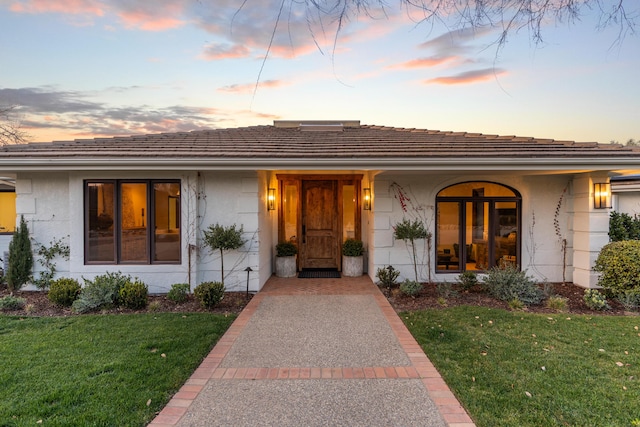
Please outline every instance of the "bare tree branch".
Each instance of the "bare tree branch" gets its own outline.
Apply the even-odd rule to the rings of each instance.
[[[527,28],[536,44],[543,41],[543,29],[548,24],[579,21],[582,15],[589,11],[598,10],[600,17],[599,29],[619,25],[618,43],[628,34],[636,34],[638,21],[640,14],[639,2],[635,0],[399,0],[400,7],[410,14],[417,12],[422,14],[422,22],[436,20],[449,23],[454,28],[502,27],[503,31],[497,43],[500,47],[506,43],[509,34]],[[338,33],[342,30],[345,23],[360,16],[373,18],[373,10],[384,10],[390,7],[385,0],[288,0],[295,3],[299,1],[305,4],[307,11],[338,24]]]
[[[14,105],[7,107],[0,107],[0,145],[25,143],[29,135],[20,129],[19,121],[15,120],[12,116],[13,111],[18,107]]]

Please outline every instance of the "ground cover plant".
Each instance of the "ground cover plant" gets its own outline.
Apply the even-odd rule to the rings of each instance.
[[[470,306],[459,306],[440,310],[433,309],[400,313],[402,318],[411,332],[478,426],[631,426],[640,422],[640,316],[569,315],[565,313],[551,314],[536,314]]]
[[[66,425],[107,426],[142,426],[150,422],[191,374],[233,321],[236,316],[205,313],[150,313],[131,315],[89,315],[45,318],[0,316],[0,359],[3,365],[0,374],[0,426]]]

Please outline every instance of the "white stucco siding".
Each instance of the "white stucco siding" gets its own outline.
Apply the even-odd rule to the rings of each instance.
[[[202,231],[212,225],[219,224],[226,227],[235,224],[237,228],[243,227],[245,243],[240,249],[233,251],[225,251],[223,255],[224,261],[225,288],[230,291],[245,291],[247,284],[247,274],[245,270],[249,266],[255,273],[249,275],[249,289],[255,291],[261,287],[258,270],[260,269],[260,236],[259,179],[256,172],[239,173],[219,172],[201,172],[199,177],[200,185],[200,193],[198,199],[199,225],[200,229],[199,240],[199,253],[197,267],[197,283],[208,281],[221,281],[222,277],[220,251],[213,253],[203,245]]]
[[[535,175],[516,178],[512,187],[519,191],[522,197],[522,245],[521,250],[522,266],[531,276],[540,281],[563,282],[563,263],[562,240],[566,240],[567,246],[565,273],[565,281],[572,281],[572,259],[574,228],[572,219],[573,211],[572,176],[566,175]]]
[[[49,247],[53,240],[60,241],[65,244],[70,244],[71,229],[70,224],[70,211],[72,207],[69,195],[69,175],[65,172],[23,173],[17,175],[16,184],[16,212],[18,219],[23,215],[28,225],[33,249],[37,250],[39,244]],[[57,277],[70,276],[70,264],[69,260],[58,257],[54,261],[56,265]],[[34,276],[38,277],[43,268],[38,261],[38,256],[34,255]]]
[[[521,266],[538,280],[562,281],[562,255],[560,237],[556,235],[555,214],[561,195],[563,200],[557,217],[560,233],[568,242],[569,253],[567,259],[566,280],[571,280],[571,252],[573,231],[571,218],[572,210],[570,176],[563,175],[513,176],[502,175],[498,176],[478,175],[461,177],[452,175],[383,175],[377,177],[374,184],[374,211],[373,242],[370,249],[372,257],[369,274],[375,281],[375,271],[390,264],[401,272],[401,280],[415,277],[410,246],[393,238],[393,226],[405,218],[412,220],[418,218],[422,220],[428,230],[435,236],[435,199],[438,192],[447,186],[466,181],[485,181],[494,182],[514,188],[522,197]],[[430,275],[426,262],[431,261],[431,280],[456,280],[458,273],[435,273],[435,247],[428,253],[426,240],[418,241],[418,268],[419,280],[426,281]],[[407,197],[404,210],[398,198],[398,184]]]
[[[622,192],[614,194],[613,202],[613,206],[614,210],[620,213],[624,213],[628,214],[633,217],[635,215],[640,215],[640,191],[631,191],[629,192]]]

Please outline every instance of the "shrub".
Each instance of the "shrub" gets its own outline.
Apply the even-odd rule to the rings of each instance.
[[[640,219],[636,214],[632,217],[626,213],[619,213],[613,210],[610,215],[609,224],[609,236],[611,241],[614,242],[628,240],[636,240],[640,239]]]
[[[350,238],[345,240],[342,247],[342,252],[344,256],[357,257],[363,255],[364,251],[363,241]]]
[[[376,277],[380,282],[381,285],[389,290],[394,286],[398,277],[400,272],[396,270],[390,265],[384,268],[378,268],[376,273]]]
[[[419,294],[422,289],[422,284],[418,282],[412,280],[406,279],[400,286],[400,291],[404,294],[408,296],[414,296]]]
[[[458,283],[464,290],[468,290],[474,287],[478,282],[477,272],[467,270],[461,273],[458,277]]]
[[[640,289],[630,289],[632,290],[627,290],[617,296],[617,300],[623,305],[626,310],[631,311],[637,311],[640,307]]]
[[[29,237],[29,231],[23,216],[21,216],[20,225],[13,235],[9,247],[9,266],[6,274],[8,287],[11,292],[18,290],[30,279],[33,266],[33,256],[31,248],[31,243]]]
[[[126,276],[119,272],[114,273],[107,273],[103,275],[96,276],[93,281],[85,279],[85,285],[80,294],[79,298],[71,305],[74,312],[82,313],[100,308],[112,307],[118,305],[119,292],[124,285],[131,280],[131,276]]]
[[[148,288],[146,284],[136,279],[133,281],[128,281],[119,289],[119,304],[130,309],[138,309],[145,308],[148,303]]]
[[[224,295],[224,284],[220,282],[203,282],[194,289],[194,295],[200,302],[203,307],[208,309],[212,308],[216,305],[223,299]]]
[[[62,278],[52,281],[47,295],[49,300],[55,305],[63,307],[70,307],[78,297],[81,291],[81,286],[77,280],[70,278]]]
[[[16,297],[12,295],[8,295],[0,299],[0,311],[7,310],[18,310],[23,308],[27,301],[23,298]]]
[[[276,256],[279,257],[286,257],[293,256],[297,254],[297,247],[294,243],[290,242],[281,242],[276,245]]]
[[[598,281],[598,285],[602,287],[604,292],[609,296],[614,296],[624,292],[630,289],[640,289],[640,240],[627,240],[625,241],[613,242],[606,245],[602,248],[595,262],[594,270],[602,273]]]
[[[520,271],[513,266],[507,266],[504,268],[495,267],[487,271],[487,274],[483,282],[485,287],[492,296],[503,301],[510,301],[516,299],[526,305],[539,304],[544,298],[543,292],[535,283],[532,278],[526,275],[526,271]]]
[[[596,289],[586,289],[584,294],[583,299],[586,305],[590,308],[594,310],[605,310],[610,308],[608,302],[607,304],[606,296],[601,293]]]
[[[515,311],[522,310],[524,309],[525,305],[524,303],[517,298],[514,298],[510,300],[509,299],[508,304],[509,308]]]
[[[438,283],[436,286],[437,294],[438,292],[439,297],[446,299],[453,297],[457,295],[457,293],[453,288],[451,284],[445,281],[445,282]]]
[[[567,307],[568,299],[560,296],[551,296],[547,299],[546,303],[546,307],[559,312],[563,312],[567,310]]]
[[[168,299],[176,303],[181,303],[186,301],[187,299],[190,288],[190,285],[187,283],[181,283],[177,284],[173,284],[170,290],[167,295]]]

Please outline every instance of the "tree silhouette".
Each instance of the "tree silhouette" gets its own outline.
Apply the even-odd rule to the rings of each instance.
[[[26,142],[27,134],[19,129],[19,122],[12,118],[12,113],[16,108],[16,106],[11,106],[7,107],[0,107],[0,145],[14,144]]]

